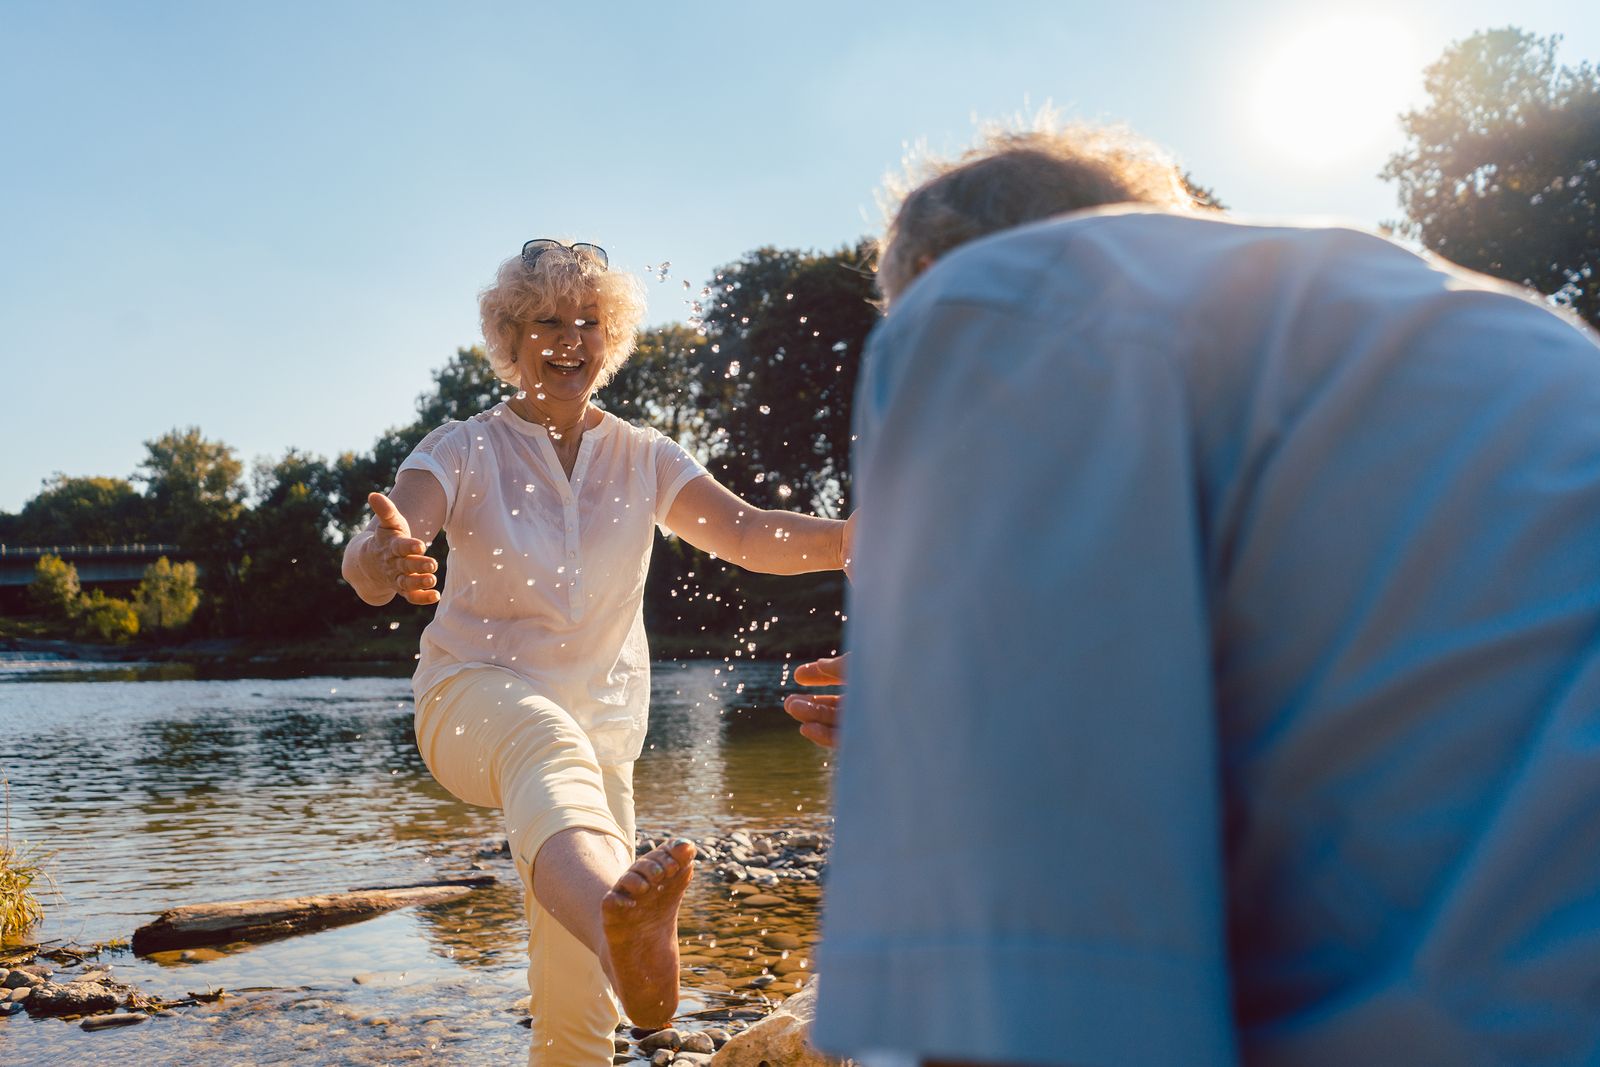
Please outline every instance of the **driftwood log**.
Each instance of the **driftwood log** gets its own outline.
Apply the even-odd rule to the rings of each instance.
[[[359,921],[389,911],[413,905],[435,904],[457,899],[478,887],[495,883],[493,876],[486,875],[395,887],[374,887],[344,892],[298,897],[182,906],[166,911],[154,921],[137,929],[131,943],[137,955],[148,955],[154,952],[247,941],[267,941]]]

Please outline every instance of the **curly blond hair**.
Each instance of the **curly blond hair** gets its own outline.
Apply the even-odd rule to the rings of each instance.
[[[514,360],[518,339],[535,320],[552,314],[560,305],[580,305],[594,298],[599,303],[601,324],[607,343],[607,358],[596,379],[596,389],[608,382],[633,351],[646,309],[646,294],[639,280],[626,272],[609,270],[590,257],[577,255],[566,249],[552,249],[526,264],[520,253],[500,263],[494,282],[479,293],[480,318],[487,356],[497,377],[514,386],[522,386]]]
[[[981,134],[979,143],[952,161],[929,159],[908,164],[904,175],[886,183],[885,214],[891,219],[878,243],[877,282],[886,303],[893,301],[929,262],[959,245],[996,232],[1073,211],[1122,203],[1139,203],[1180,211],[1196,207],[1179,168],[1160,148],[1124,127],[1080,123],[1060,124],[1047,112],[1035,120],[1031,129],[990,125]]]

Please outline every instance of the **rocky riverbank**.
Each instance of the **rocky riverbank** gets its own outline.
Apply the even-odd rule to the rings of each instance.
[[[408,976],[379,973],[330,974],[328,990],[276,988],[266,972],[257,988],[199,993],[163,1001],[116,977],[110,960],[126,948],[47,946],[0,955],[0,1032],[27,1022],[14,1016],[62,1019],[85,1031],[153,1024],[222,1041],[234,1031],[244,1040],[292,1040],[315,1058],[338,1046],[338,1063],[381,1063],[415,1059],[427,1052],[462,1051],[473,1040],[471,1019],[481,1026],[510,1013],[526,1022],[526,1000],[479,1000],[479,990],[443,985],[424,999],[439,1006],[440,1014],[408,1019],[415,1011],[383,1011],[384,990],[391,985],[415,1001],[417,990]],[[782,1005],[811,984],[817,915],[830,840],[826,833],[740,830],[697,840],[701,869],[680,917],[680,956],[687,1009],[670,1031],[618,1030],[616,1063],[706,1063],[726,1045],[731,1051],[716,1063],[741,1063],[740,1047],[766,1046],[795,1027]],[[504,839],[496,838],[441,849],[434,862],[466,873],[489,872],[512,888],[517,879]],[[201,961],[218,953],[205,949],[161,954],[164,966]],[[668,838],[665,833],[639,833],[635,848],[641,854]],[[345,1003],[335,991],[339,984],[361,991],[361,1003]],[[87,1044],[66,1059],[107,1039],[83,1036]],[[770,1015],[775,1024],[759,1030]]]

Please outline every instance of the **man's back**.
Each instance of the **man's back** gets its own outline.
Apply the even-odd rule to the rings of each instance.
[[[838,788],[839,833],[826,934],[822,1039],[856,1049],[872,1015],[905,1015],[897,974],[912,964],[932,1051],[1039,1062],[1026,1020],[1051,1017],[1064,1062],[1516,1062],[1581,1062],[1600,1042],[1600,356],[1586,336],[1526,301],[1355,231],[1255,227],[1178,216],[1110,214],[1047,222],[974,243],[947,257],[905,295],[876,338],[858,401],[861,525],[849,644],[858,653]]]

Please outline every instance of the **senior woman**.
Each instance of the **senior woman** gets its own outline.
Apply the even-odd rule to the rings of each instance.
[[[504,263],[479,300],[487,352],[496,374],[519,389],[512,400],[431,432],[402,464],[391,494],[370,494],[375,519],[346,549],[343,574],[364,601],[381,606],[398,594],[415,604],[439,604],[424,633],[414,681],[416,738],[435,779],[464,802],[503,808],[512,854],[527,892],[534,1064],[610,1064],[618,1005],[640,1026],[664,1026],[674,1014],[678,996],[677,909],[693,870],[694,846],[681,838],[633,861],[632,767],[645,736],[650,681],[641,597],[657,524],[697,547],[757,572],[789,574],[842,568],[848,539],[846,522],[753,507],[720,484],[676,441],[598,409],[591,399],[630,354],[644,309],[642,286],[633,276],[609,270],[603,249],[540,239]],[[442,595],[427,547],[442,529],[451,547]]]

